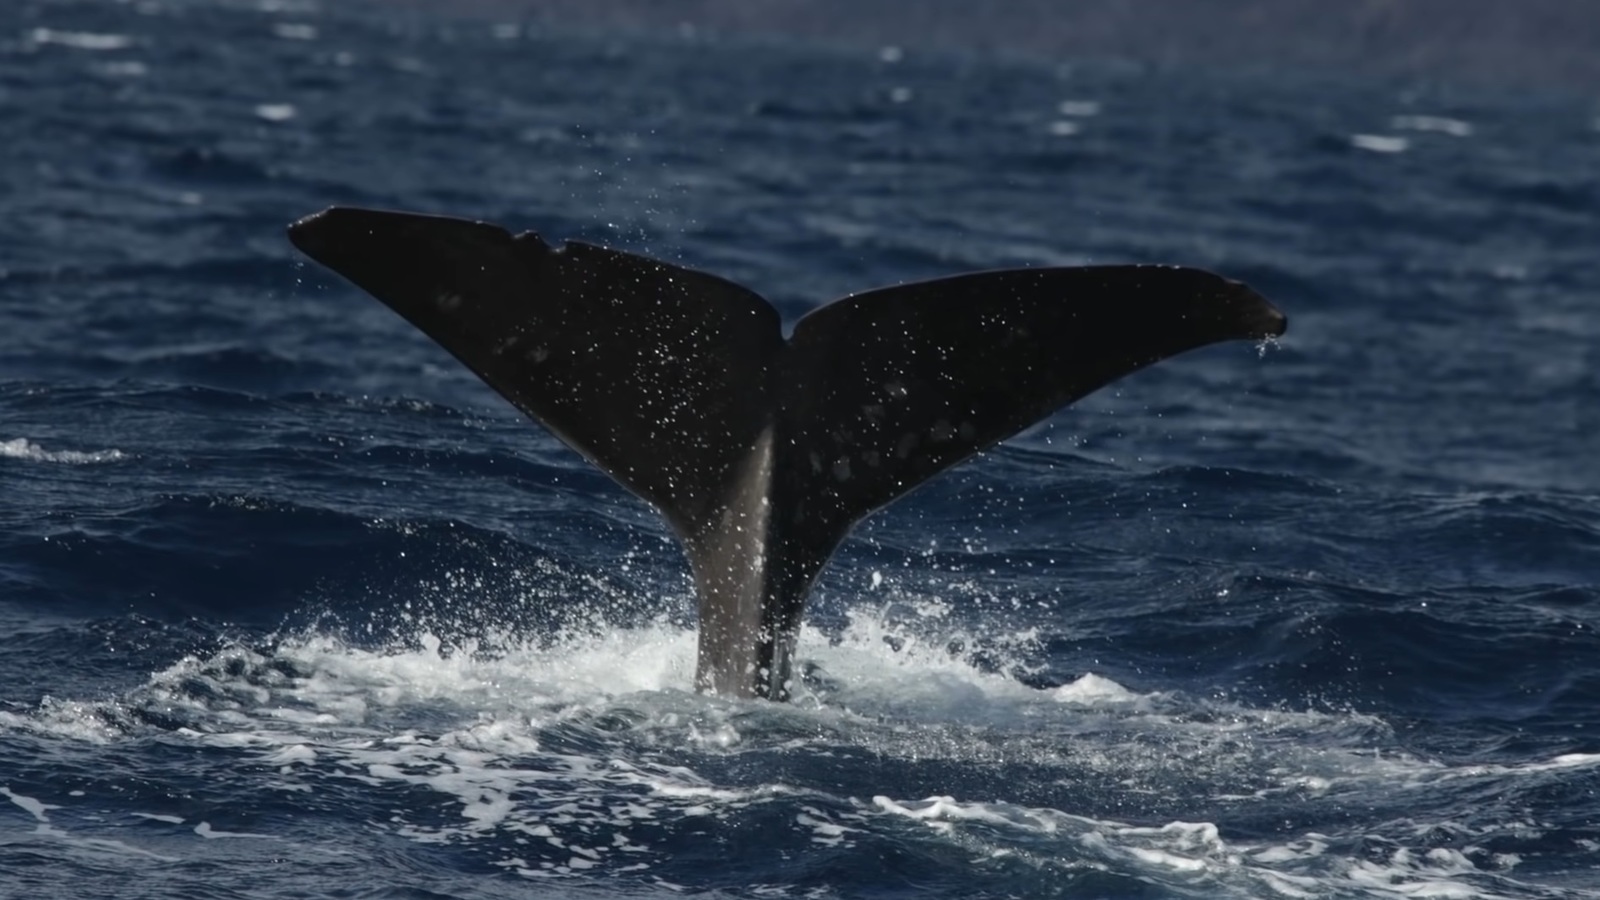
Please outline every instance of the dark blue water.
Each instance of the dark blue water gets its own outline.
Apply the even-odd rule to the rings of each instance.
[[[1600,897],[1600,110],[1560,95],[1378,81],[1335,73],[936,56],[784,43],[566,32],[353,4],[11,0],[0,16],[0,800],[0,895],[18,897],[1175,897]],[[333,203],[465,214],[698,265],[762,291],[790,318],[849,290],[979,268],[1143,261],[1197,264],[1251,282],[1291,316],[1282,345],[1211,347],[1127,378],[866,522],[823,576],[800,646],[808,677],[790,707],[693,694],[694,620],[686,566],[656,515],[539,430],[386,309],[290,251],[283,225]]]

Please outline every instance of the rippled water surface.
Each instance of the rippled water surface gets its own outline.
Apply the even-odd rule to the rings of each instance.
[[[1600,381],[1600,110],[1565,97],[1256,69],[1184,69],[582,32],[352,3],[15,0],[0,10],[0,782],[0,895],[23,897],[756,897],[1600,897]],[[1200,265],[1251,282],[1291,316],[1282,344],[1215,346],[1138,373],[921,490],[859,528],[821,579],[799,648],[807,678],[788,707],[693,694],[694,620],[686,566],[656,514],[523,419],[407,324],[288,247],[284,224],[332,203],[456,213],[649,253],[747,283],[793,319],[826,299],[871,286],[979,268],[1141,261]]]

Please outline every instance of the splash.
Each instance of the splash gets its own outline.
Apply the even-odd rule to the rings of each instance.
[[[708,884],[696,847],[723,846],[730,869],[823,852],[843,871],[887,855],[932,860],[955,883],[978,873],[1024,896],[1045,883],[1106,895],[1135,887],[1203,896],[1524,896],[1513,875],[1521,859],[1495,845],[1532,826],[1519,820],[1475,823],[1472,831],[1415,817],[1431,795],[1517,783],[1536,790],[1600,765],[1600,755],[1570,753],[1522,766],[1451,766],[1399,752],[1387,724],[1359,713],[1285,711],[1172,692],[1140,692],[1095,672],[1043,691],[951,650],[975,639],[970,630],[926,597],[917,604],[858,610],[840,631],[804,630],[798,651],[815,669],[791,706],[704,696],[692,692],[695,633],[667,620],[520,642],[503,635],[447,640],[425,628],[383,647],[360,647],[315,631],[179,659],[126,697],[99,703],[48,701],[34,716],[0,715],[0,732],[46,733],[92,747],[153,740],[205,765],[182,776],[281,813],[299,829],[329,807],[366,823],[362,840],[408,843],[461,855],[495,872],[526,879],[631,881],[651,888]],[[67,827],[38,817],[107,801],[22,797],[11,801],[64,839],[126,854],[204,856],[206,844],[282,846],[296,837],[270,820],[240,821],[226,805],[152,800],[126,814],[142,824],[109,843],[89,820]],[[1389,820],[1340,831],[1350,806],[1387,808]],[[988,635],[995,646],[1023,648],[1034,635]],[[1260,821],[1304,822],[1264,834]]]
[[[0,441],[0,458],[18,459],[36,462],[71,464],[75,465],[94,464],[120,461],[128,458],[127,454],[115,449],[102,450],[85,452],[68,450],[50,451],[24,438]]]

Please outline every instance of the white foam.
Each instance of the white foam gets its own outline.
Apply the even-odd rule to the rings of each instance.
[[[1574,753],[1559,755],[1553,758],[1548,763],[1543,764],[1543,768],[1572,768],[1593,766],[1600,763],[1600,754],[1591,754]]]
[[[797,824],[809,829],[813,832],[812,843],[832,847],[848,847],[853,845],[850,835],[865,832],[864,828],[850,827],[840,824],[829,813],[812,806],[805,806],[795,818]]]
[[[197,835],[207,840],[220,839],[249,838],[270,838],[270,835],[221,831],[215,829],[206,821],[202,821],[194,827],[193,832]]]
[[[1053,811],[1034,811],[1002,804],[974,803],[962,803],[949,796],[932,797],[915,801],[897,801],[885,796],[874,796],[873,804],[888,813],[918,820],[943,833],[953,832],[956,822],[975,822],[1006,827],[1046,835],[1057,833],[1060,820],[1089,821],[1062,815]]]
[[[1133,704],[1141,700],[1139,696],[1111,680],[1088,672],[1075,681],[1056,688],[1053,692],[1053,696],[1058,702],[1069,705],[1099,707],[1109,705]]]
[[[254,112],[257,117],[270,122],[284,122],[294,118],[297,114],[297,108],[291,103],[275,103],[273,104],[259,104],[254,107]]]
[[[918,821],[938,838],[980,859],[1020,855],[1043,869],[1058,865],[1077,871],[1087,866],[1113,871],[1138,871],[1142,881],[1211,896],[1275,896],[1302,898],[1349,895],[1403,898],[1473,898],[1489,900],[1503,896],[1483,886],[1485,871],[1459,849],[1435,848],[1420,852],[1399,848],[1386,859],[1327,859],[1327,837],[1313,832],[1283,845],[1230,844],[1213,823],[1176,821],[1157,827],[1071,815],[1053,809],[1027,809],[1002,803],[965,801],[946,796],[907,801],[875,796],[873,805],[882,814]],[[1495,857],[1491,864],[1503,870],[1509,862]],[[1007,832],[1018,832],[1018,839],[1008,841]]]
[[[167,824],[181,824],[185,821],[182,817],[160,814],[135,812],[132,815],[137,818],[159,822]]]
[[[128,458],[121,450],[112,449],[85,452],[69,450],[50,451],[24,438],[0,441],[0,458],[20,459],[36,462],[75,464],[93,464],[118,461]]]
[[[1383,154],[1394,154],[1403,152],[1409,149],[1410,141],[1406,138],[1397,136],[1368,134],[1355,134],[1350,137],[1351,145],[1356,148]]]
[[[416,843],[478,846],[494,866],[536,878],[646,872],[656,864],[659,835],[715,828],[746,809],[773,808],[808,845],[838,849],[885,832],[950,846],[950,851],[1044,867],[1104,867],[1182,892],[1235,896],[1491,896],[1482,884],[1517,865],[1515,857],[1473,851],[1477,834],[1418,821],[1414,833],[1385,831],[1400,842],[1387,860],[1330,851],[1331,839],[1312,831],[1247,842],[1204,820],[1120,821],[1073,813],[1076,784],[1101,785],[1134,798],[1186,790],[1203,805],[1296,802],[1312,797],[1431,796],[1445,780],[1551,777],[1600,763],[1600,754],[1568,754],[1511,766],[1455,766],[1372,748],[1389,746],[1393,735],[1381,720],[1363,715],[1253,708],[1221,699],[1131,690],[1103,674],[1087,673],[1053,690],[1034,690],[962,653],[975,638],[938,598],[907,596],[879,582],[885,607],[858,609],[838,633],[802,632],[798,656],[821,671],[788,707],[693,694],[695,634],[666,621],[526,643],[498,634],[453,645],[427,630],[404,645],[363,649],[319,633],[284,639],[270,649],[234,648],[177,662],[119,704],[146,704],[187,725],[161,733],[163,742],[240,752],[265,771],[259,789],[290,797],[356,781],[380,803],[425,791],[444,801],[448,814],[373,824]],[[863,751],[891,765],[947,760],[959,769],[1024,764],[1036,789],[1063,798],[1057,809],[942,793],[910,798],[870,789],[860,801],[718,763],[704,772],[743,772],[736,780],[703,774],[700,761],[789,751],[847,758]],[[106,704],[49,701],[32,716],[0,715],[0,728],[19,727],[98,742],[119,739]],[[196,839],[286,837],[218,830],[194,814]],[[985,635],[985,648],[1028,647],[1035,635]],[[13,797],[13,804],[44,817],[49,804]],[[141,818],[181,825],[184,820],[145,812]]]
[[[59,809],[59,806],[46,804],[34,798],[15,793],[8,787],[0,787],[0,794],[6,797],[14,804],[30,814],[39,822],[49,822],[47,812],[52,809]]]
[[[63,809],[61,805],[49,804],[35,798],[16,793],[8,787],[0,786],[0,796],[5,796],[14,804],[32,815],[37,823],[33,833],[40,837],[97,853],[106,853],[122,857],[137,856],[167,862],[179,862],[177,858],[154,853],[121,841],[101,838],[90,838],[80,837],[51,823],[49,811]]]
[[[68,31],[40,27],[32,30],[28,36],[29,40],[36,45],[51,44],[75,49],[101,52],[130,48],[134,42],[132,38],[126,35]]]

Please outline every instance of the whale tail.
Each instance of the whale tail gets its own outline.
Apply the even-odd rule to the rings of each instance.
[[[513,236],[499,227],[463,219],[334,207],[293,223],[288,231],[295,246],[372,294],[448,350],[509,401],[664,515],[684,546],[696,579],[701,623],[697,686],[729,695],[785,698],[793,644],[809,586],[854,523],[935,475],[1119,377],[1181,352],[1223,340],[1268,338],[1285,331],[1283,315],[1245,285],[1199,270],[1160,266],[1116,266],[988,271],[864,292],[824,305],[802,318],[785,341],[776,311],[757,294],[716,276],[577,241],[553,248],[533,232]]]

